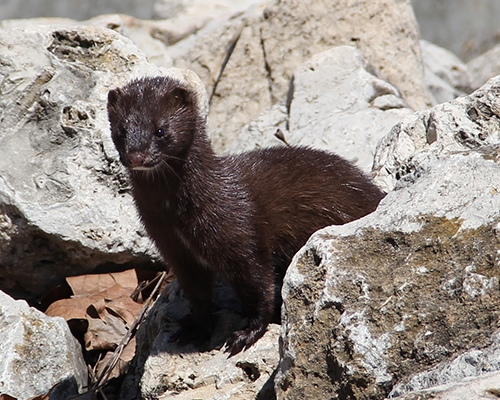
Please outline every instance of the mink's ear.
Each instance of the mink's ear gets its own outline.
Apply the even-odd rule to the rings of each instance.
[[[118,100],[122,93],[121,92],[119,88],[111,90],[108,93],[108,109],[113,108],[117,104]]]
[[[176,105],[180,106],[185,105],[183,106],[191,105],[191,104],[193,100],[192,95],[189,90],[183,87],[179,86],[175,87],[170,93],[170,95],[173,100],[176,104]]]

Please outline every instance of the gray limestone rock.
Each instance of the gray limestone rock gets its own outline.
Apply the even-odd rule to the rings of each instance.
[[[418,112],[412,116],[406,117],[392,129],[390,133],[379,142],[374,159],[374,165],[375,179],[380,186],[386,190],[391,190],[395,187],[412,183],[414,179],[423,173],[421,164],[426,158],[440,155],[479,149],[500,144],[500,77],[496,77],[470,95]]]
[[[80,345],[72,335],[66,322],[61,317],[49,317],[37,310],[29,307],[25,301],[17,301],[0,291],[0,394],[6,394],[20,400],[28,400],[40,395],[46,395],[52,387],[64,380],[74,382],[80,391],[87,387],[87,367],[83,359]]]
[[[496,371],[491,373],[486,373],[478,377],[470,378],[466,378],[457,383],[442,385],[431,388],[408,393],[399,397],[398,400],[491,400],[497,398],[500,392],[500,372]]]
[[[222,0],[219,6],[199,0],[198,2],[175,2],[171,18],[157,21],[143,21],[121,15],[98,16],[82,24],[110,28],[132,39],[147,55],[149,60],[161,66],[187,68],[197,73],[207,88],[211,101],[209,121],[214,148],[220,152],[228,149],[239,135],[242,128],[274,105],[285,102],[291,78],[296,68],[316,54],[340,45],[355,45],[377,72],[378,76],[392,84],[410,107],[418,109],[431,104],[432,99],[425,86],[416,24],[409,1],[385,0],[381,3],[364,0],[353,5],[348,1],[341,1],[327,7],[319,0],[312,3],[249,0],[237,5]],[[5,21],[0,24],[5,27],[18,26],[37,22],[33,21]]]
[[[471,95],[408,117],[391,132],[379,148],[380,163],[379,176],[391,176],[396,189],[388,194],[373,214],[343,226],[326,228],[314,234],[304,248],[295,256],[285,278],[283,296],[280,369],[276,379],[277,398],[381,398],[459,381],[466,377],[498,370],[500,278],[500,172],[498,87],[500,78]],[[399,173],[390,174],[394,159],[401,161]],[[426,130],[431,114],[433,128]]]
[[[472,92],[469,74],[467,67],[456,55],[449,51],[425,40],[420,40],[425,79],[427,86],[434,98],[436,104],[450,101],[459,96]]]
[[[418,109],[430,104],[429,97],[423,82],[418,28],[409,1],[384,0],[375,2],[367,0],[354,2],[350,1],[338,1],[330,3],[327,8],[322,1],[306,2],[294,0],[276,2],[265,10],[265,20],[262,26],[262,38],[271,81],[271,86],[274,98],[279,98],[288,90],[288,81],[296,67],[316,54],[337,45],[355,45],[372,66],[378,71],[381,76],[397,88],[410,107]]]
[[[497,45],[484,53],[476,57],[468,62],[467,65],[471,81],[472,88],[476,89],[483,85],[491,78],[500,74],[500,45]]]
[[[233,152],[240,151],[282,143],[274,136],[278,128],[282,131],[288,145],[305,145],[334,152],[352,161],[366,172],[371,170],[375,149],[379,140],[397,123],[405,116],[413,113],[401,97],[395,87],[374,75],[374,70],[362,56],[360,51],[350,46],[338,46],[316,55],[296,68],[291,89],[289,93],[288,107],[279,105],[273,107],[256,121],[250,123],[229,148]]]
[[[215,292],[214,309],[215,328],[211,341],[201,353],[192,343],[184,346],[169,342],[171,334],[179,328],[178,321],[189,312],[189,305],[186,299],[179,295],[179,285],[175,282],[167,287],[162,296],[158,299],[138,333],[136,358],[121,390],[120,400],[130,400],[138,398],[147,400],[160,399],[204,399],[209,400],[258,398],[264,400],[270,400],[274,398],[273,380],[279,357],[278,344],[279,327],[274,324],[270,325],[265,335],[249,349],[230,358],[224,351],[223,344],[234,330],[242,328],[245,322],[239,315],[241,311],[239,303],[234,294],[227,286],[218,284]]]
[[[272,2],[265,8],[257,5],[237,18],[210,24],[193,35],[177,43],[169,49],[174,65],[194,70],[206,84],[209,93],[213,93],[210,114],[210,124],[216,150],[221,151],[230,148],[243,126],[256,119],[269,108],[285,101],[289,88],[291,78],[296,68],[314,55],[340,45],[355,45],[383,79],[390,82],[412,108],[421,108],[432,103],[424,83],[417,27],[409,3],[389,0],[382,3],[365,1],[355,3],[341,1],[326,7],[322,1],[303,3],[298,1]],[[229,49],[233,50],[220,79],[216,79]]]

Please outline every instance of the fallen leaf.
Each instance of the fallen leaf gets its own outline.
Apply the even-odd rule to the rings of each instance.
[[[93,305],[98,314],[102,319],[107,307],[114,313],[122,318],[126,322],[127,326],[131,325],[143,306],[133,301],[130,297],[130,289],[125,288],[118,284],[114,285],[99,293],[87,296],[80,296],[59,300],[54,303],[47,309],[45,313],[50,316],[61,316],[67,321],[74,319],[87,319],[87,310],[89,306]]]
[[[127,329],[124,322],[121,318],[109,313],[104,314],[103,318],[97,315],[97,311],[94,313],[98,316],[95,318],[90,317],[90,314],[95,314],[90,310],[94,307],[91,305],[89,308],[89,315],[88,319],[89,323],[88,329],[84,336],[85,347],[87,351],[96,350],[114,350],[121,341],[123,337],[127,332]]]
[[[130,342],[125,347],[122,352],[117,363],[110,373],[107,379],[112,379],[124,374],[128,371],[129,366],[135,354],[136,344],[135,338],[132,338]],[[108,352],[102,360],[98,362],[97,367],[97,375],[99,376],[103,371],[106,367],[108,363],[113,359],[114,353]]]
[[[74,319],[86,319],[87,315],[86,311],[89,305],[93,303],[96,300],[90,296],[86,297],[79,297],[66,299],[62,299],[55,302],[50,305],[44,313],[50,316],[58,316],[63,317],[67,321]]]
[[[81,275],[79,276],[67,277],[66,280],[72,289],[75,296],[84,295],[91,295],[99,293],[108,289],[117,284],[125,288],[131,289],[130,293],[137,287],[138,283],[137,276],[135,270],[131,269],[126,271],[115,273]]]

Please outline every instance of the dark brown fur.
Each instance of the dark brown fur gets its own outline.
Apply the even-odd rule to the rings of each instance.
[[[233,355],[255,343],[264,333],[275,312],[275,292],[283,277],[291,259],[314,231],[329,225],[346,223],[372,212],[385,195],[356,168],[339,156],[303,147],[275,147],[227,157],[215,156],[205,132],[205,121],[199,116],[194,91],[170,78],[158,77],[135,80],[123,88],[110,91],[108,98],[108,110],[112,136],[122,163],[129,169],[135,201],[144,225],[166,261],[173,269],[185,294],[191,302],[192,316],[174,338],[206,339],[211,327],[210,299],[215,274],[222,276],[233,288],[241,300],[249,322],[247,328],[236,332],[228,342],[228,351]]]

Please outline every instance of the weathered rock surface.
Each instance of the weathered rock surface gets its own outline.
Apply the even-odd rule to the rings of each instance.
[[[169,50],[175,66],[194,70],[206,84],[210,94],[217,83],[211,105],[210,118],[215,148],[220,151],[230,147],[242,126],[255,119],[270,106],[285,100],[294,70],[314,55],[338,45],[356,45],[371,65],[400,92],[407,103],[414,108],[421,108],[430,103],[430,98],[424,84],[416,24],[409,3],[390,0],[382,2],[363,1],[359,2],[339,1],[326,8],[321,0],[304,4],[298,1],[277,1],[264,8],[256,6],[235,19],[208,25],[196,34],[176,44]],[[226,48],[234,43],[234,49],[219,80],[213,79],[220,74],[220,66],[227,53]]]
[[[474,90],[485,84],[490,78],[500,74],[500,45],[497,45],[486,52],[469,61],[467,66],[471,81],[471,85]]]
[[[145,323],[138,332],[136,358],[121,391],[120,400],[126,400],[139,398],[147,400],[177,398],[175,399],[254,399],[274,399],[273,380],[279,357],[278,344],[279,326],[272,324],[262,339],[249,349],[229,359],[221,346],[234,330],[242,328],[245,323],[239,315],[241,311],[238,300],[229,288],[218,284],[214,301],[216,311],[214,316],[216,324],[211,342],[202,353],[192,345],[181,346],[169,342],[170,335],[178,329],[177,321],[188,313],[189,307],[187,300],[179,296],[179,288],[175,281],[156,302]]]
[[[411,115],[410,108],[421,108],[468,91],[468,76],[463,64],[446,51],[424,42],[422,56],[414,18],[408,1],[340,1],[327,8],[322,1],[248,1],[250,8],[228,3],[227,10],[209,9],[202,18],[193,19],[194,2],[175,1],[174,17],[159,21],[142,21],[123,15],[105,15],[82,23],[68,20],[35,20],[60,26],[29,27],[33,21],[1,21],[1,27],[22,26],[26,29],[0,30],[0,287],[15,295],[36,296],[65,275],[83,273],[116,264],[148,262],[157,256],[137,220],[128,191],[127,180],[110,139],[105,109],[107,91],[137,76],[173,73],[148,63],[191,68],[199,74],[203,82],[185,72],[177,72],[203,93],[205,84],[212,99],[209,118],[216,150],[239,151],[281,142],[274,135],[278,127],[290,144],[304,144],[333,150],[369,171],[376,142],[403,118],[380,143],[375,156],[376,180],[390,193],[375,214],[355,223],[319,232],[297,258],[288,276],[282,333],[282,357],[276,385],[280,398],[305,398],[410,396],[437,384],[450,385],[471,376],[498,370],[499,328],[498,308],[499,190],[499,84],[497,79],[472,95]],[[218,325],[210,350],[201,354],[193,347],[180,348],[167,342],[177,320],[187,313],[187,304],[172,294],[159,301],[139,335],[138,355],[122,394],[147,398],[272,398],[278,357],[276,325],[250,350],[228,360],[219,349],[229,332],[244,323],[227,299],[216,314]],[[424,393],[456,393],[449,387]],[[208,113],[206,96],[199,106]]]
[[[218,152],[229,148],[243,127],[271,107],[286,100],[291,78],[296,68],[316,54],[340,45],[355,45],[381,78],[391,83],[410,107],[420,109],[433,102],[425,86],[417,27],[409,1],[385,0],[381,3],[366,0],[354,3],[344,0],[326,8],[320,0],[303,4],[299,1],[249,0],[245,3],[220,8],[205,7],[201,18],[195,18],[198,3],[169,3],[174,6],[173,18],[157,21],[141,21],[128,16],[114,15],[98,17],[83,23],[113,29],[130,38],[147,54],[149,60],[165,67],[175,66],[192,70],[198,74],[206,86],[211,97],[210,125],[214,147]],[[25,25],[30,21],[8,21],[1,24],[6,27]],[[250,5],[248,9],[243,8],[244,4]],[[218,18],[209,20],[210,15]],[[240,14],[232,14],[239,10]]]
[[[434,98],[434,104],[450,101],[458,97],[472,92],[468,68],[458,57],[449,51],[425,40],[421,40],[422,56],[424,71],[425,81],[430,92]]]
[[[93,27],[82,28],[40,26],[23,29],[0,30],[0,111],[0,261],[0,288],[13,295],[27,297],[39,296],[65,276],[86,273],[106,264],[139,263],[149,262],[156,254],[138,221],[128,188],[127,179],[110,138],[106,109],[108,89],[125,84],[135,76],[164,74],[168,72],[148,63],[143,55],[129,40],[111,31]],[[202,84],[187,72],[171,72],[186,77],[196,86]],[[201,105],[206,112],[206,103]]]
[[[374,213],[360,220],[338,227],[330,227],[316,233],[294,259],[285,279],[280,369],[276,380],[277,398],[381,398],[459,381],[465,377],[500,369],[498,359],[500,316],[497,305],[500,300],[500,189],[500,153],[497,146],[500,136],[498,97],[500,78],[471,95],[408,117],[382,141],[377,153],[379,180],[395,190],[389,193]],[[400,169],[394,170],[394,160],[398,160]]]
[[[35,309],[29,307],[25,301],[16,301],[0,291],[0,394],[6,394],[20,400],[27,400],[39,395],[46,395],[52,387],[63,380],[74,381],[81,392],[87,385],[87,367],[83,359],[80,345],[72,335],[66,322],[61,317],[49,317]]]
[[[282,143],[274,134],[279,128],[289,145],[305,145],[332,151],[356,163],[361,168],[367,172],[371,170],[375,148],[379,140],[389,132],[391,128],[405,116],[413,113],[400,96],[396,88],[373,74],[373,69],[362,56],[360,51],[350,46],[340,46],[315,55],[296,69],[293,76],[293,84],[289,94],[288,106],[275,107],[245,127],[244,131],[231,145],[230,152],[237,152]]]
[[[498,76],[469,96],[461,97],[451,102],[442,104],[417,113],[413,116],[404,118],[402,122],[395,126],[388,135],[383,138],[378,146],[374,161],[375,180],[386,190],[392,190],[395,186],[410,183],[420,175],[424,173],[423,168],[420,164],[430,157],[458,152],[480,149],[486,146],[494,146],[500,144],[500,96],[500,80]]]
[[[457,383],[453,384],[439,386],[419,391],[409,393],[405,395],[398,397],[398,400],[485,400],[490,400],[498,397],[500,390],[500,372],[494,372],[485,374],[475,378],[467,378]]]

